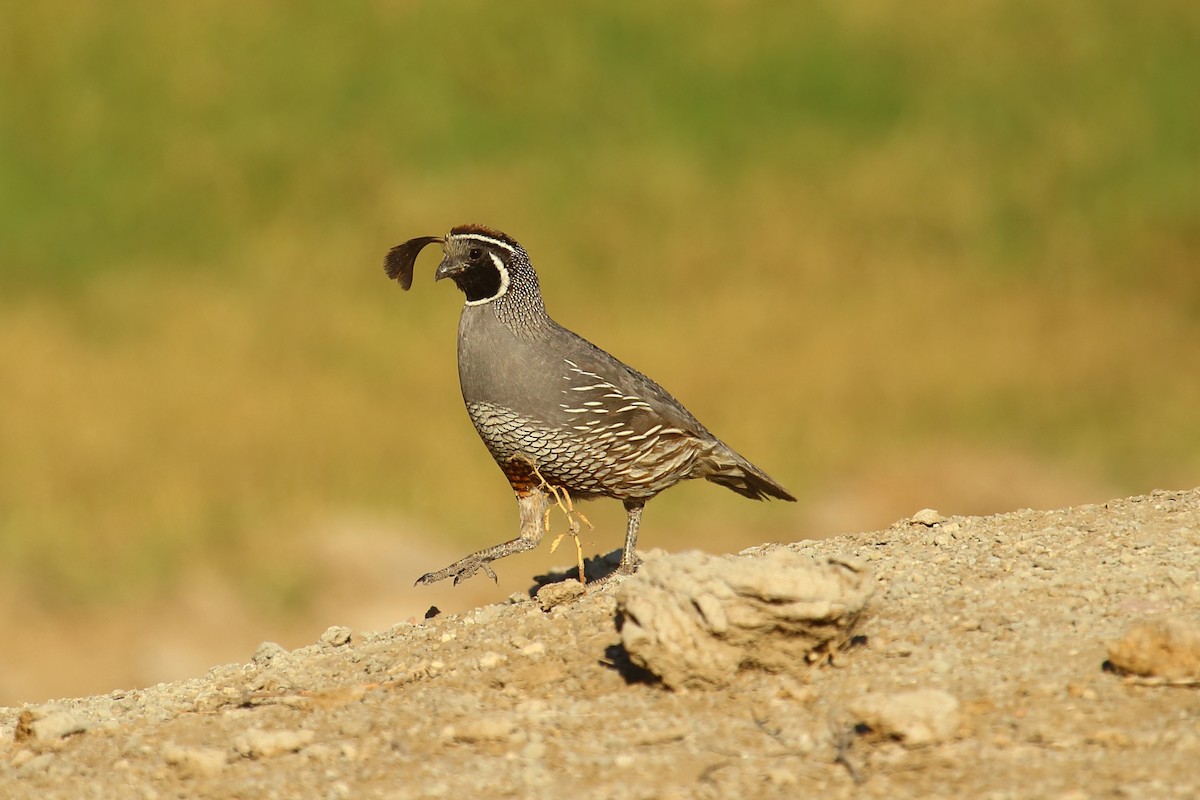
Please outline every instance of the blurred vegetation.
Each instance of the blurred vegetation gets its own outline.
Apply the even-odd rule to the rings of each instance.
[[[1017,457],[1045,474],[1125,493],[1200,483],[1200,6],[1192,2],[791,3],[471,2],[46,3],[9,4],[0,31],[0,554],[6,579],[50,603],[152,598],[195,564],[215,564],[262,603],[301,606],[311,571],[300,542],[322,520],[355,513],[395,521],[398,537],[427,531],[463,547],[498,541],[517,525],[511,495],[470,428],[458,399],[453,350],[459,295],[429,280],[436,258],[421,262],[411,294],[386,283],[380,262],[392,243],[471,220],[508,230],[530,249],[554,316],[661,381],[716,432],[802,497],[799,506],[756,507],[715,488],[678,488],[654,503],[645,527],[647,546],[798,537],[825,494],[880,465],[933,477],[901,491],[897,514],[934,504],[946,512],[1001,510],[1034,502],[1017,485],[947,494],[950,481],[993,482],[987,459]],[[598,535],[599,551],[620,544],[620,507]]]

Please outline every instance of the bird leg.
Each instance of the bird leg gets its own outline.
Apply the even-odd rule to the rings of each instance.
[[[517,538],[473,553],[439,571],[425,574],[416,581],[416,585],[428,585],[452,577],[454,585],[482,570],[496,582],[497,576],[489,565],[493,561],[535,548],[540,542],[546,529],[545,523],[550,507],[549,494],[540,486],[535,486],[525,493],[517,493],[521,525],[520,533]]]
[[[636,553],[636,546],[641,516],[644,505],[644,500],[629,499],[624,501],[624,506],[627,512],[627,533],[621,560],[616,571],[621,574],[632,574],[636,569],[638,561]]]
[[[624,500],[624,505],[627,512],[627,533],[620,563],[615,570],[598,579],[592,581],[592,586],[609,582],[619,575],[632,575],[638,566],[638,558],[636,552],[636,545],[641,515],[645,500]]]

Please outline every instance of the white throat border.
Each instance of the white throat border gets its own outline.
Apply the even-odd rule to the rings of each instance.
[[[496,294],[490,297],[472,301],[469,300],[464,303],[468,306],[476,306],[486,304],[494,301],[503,296],[508,290],[510,283],[510,276],[508,271],[501,258],[494,253],[488,253],[500,275],[500,285]],[[495,242],[500,245],[505,246],[503,242]],[[474,237],[477,238],[486,238],[484,237]]]

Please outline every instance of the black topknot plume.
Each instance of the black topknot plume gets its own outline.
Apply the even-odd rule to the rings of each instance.
[[[444,243],[444,238],[435,236],[423,236],[414,238],[394,247],[388,252],[385,262],[385,271],[390,279],[398,281],[402,289],[406,290],[410,289],[413,278],[415,259],[423,248],[432,243]]]

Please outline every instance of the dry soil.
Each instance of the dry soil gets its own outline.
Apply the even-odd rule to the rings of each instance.
[[[0,798],[575,797],[636,798],[713,797],[860,797],[1085,798],[1200,797],[1200,690],[1188,675],[1130,677],[1111,669],[1109,645],[1140,624],[1171,618],[1184,629],[1200,620],[1200,495],[1199,491],[1157,493],[1096,505],[973,518],[922,514],[882,531],[751,549],[749,557],[781,549],[864,564],[877,586],[849,646],[784,672],[742,671],[723,689],[672,691],[628,663],[615,621],[620,581],[610,581],[547,611],[534,599],[518,596],[462,614],[401,623],[379,633],[331,627],[317,644],[291,651],[266,642],[243,663],[218,666],[196,680],[0,711]]]

